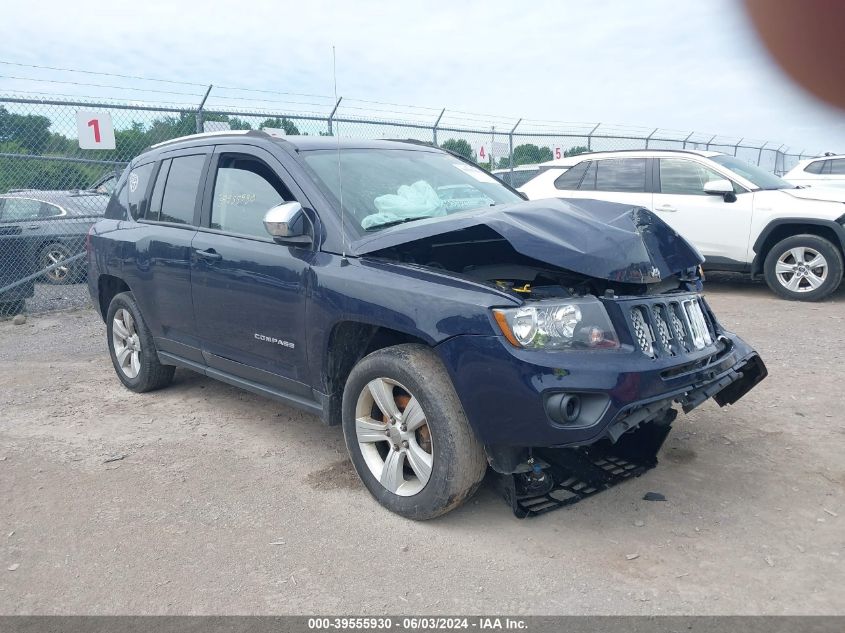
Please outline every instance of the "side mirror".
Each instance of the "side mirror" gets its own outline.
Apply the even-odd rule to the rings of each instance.
[[[311,223],[299,202],[286,202],[272,208],[265,214],[263,222],[266,230],[277,243],[291,245],[303,245],[312,243],[312,238],[307,231],[307,225]]]
[[[726,202],[734,202],[736,199],[732,183],[726,179],[722,179],[706,182],[702,190],[709,195],[719,195],[723,197]]]

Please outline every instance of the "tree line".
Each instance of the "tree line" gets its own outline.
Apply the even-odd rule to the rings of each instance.
[[[513,149],[513,166],[542,163],[553,160],[553,156],[551,148],[530,143],[517,145]],[[476,155],[468,141],[461,139],[450,138],[443,142],[440,147],[477,163]],[[511,158],[507,156],[502,156],[494,163],[479,163],[480,166],[488,170],[507,168],[511,166]],[[590,151],[588,147],[579,145],[570,148],[564,151],[564,157],[576,156]]]
[[[14,188],[53,189],[85,189],[107,172],[119,169],[119,165],[86,164],[60,160],[47,160],[12,158],[8,154],[79,158],[125,163],[151,145],[174,138],[196,133],[196,112],[184,112],[158,117],[148,123],[133,121],[128,126],[115,129],[116,148],[112,150],[83,150],[79,148],[77,140],[51,130],[52,122],[49,117],[36,114],[17,114],[0,105],[0,193]],[[204,113],[203,120],[226,122],[232,130],[271,128],[283,129],[287,135],[299,135],[300,131],[294,122],[284,117],[264,118],[253,127],[249,120],[224,114]],[[513,166],[539,163],[552,160],[551,148],[527,143],[515,147],[513,153]],[[449,138],[439,146],[477,163],[475,153],[466,139]],[[481,167],[488,170],[510,167],[509,156],[502,156],[494,163],[480,163]],[[567,149],[564,156],[571,156],[590,151],[585,146],[577,146]]]
[[[52,120],[42,115],[13,113],[0,105],[0,193],[14,188],[25,189],[85,189],[105,173],[121,168],[118,166],[78,163],[68,161],[13,158],[2,154],[79,158],[120,163],[127,162],[153,144],[196,132],[196,116],[193,111],[158,117],[148,124],[134,120],[128,127],[115,129],[115,150],[83,150],[78,147],[78,141],[51,130]],[[282,129],[289,135],[299,135],[300,131],[292,120],[282,117],[271,117],[259,122],[254,129],[267,127]],[[249,121],[236,117],[205,112],[202,120],[227,122],[232,130],[253,129]]]

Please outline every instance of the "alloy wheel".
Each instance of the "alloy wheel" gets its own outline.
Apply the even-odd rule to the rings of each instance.
[[[62,283],[67,279],[70,273],[70,268],[66,265],[60,265],[44,273],[52,283]],[[54,248],[47,251],[42,262],[42,268],[46,268],[62,262],[66,259],[66,253],[59,249]]]
[[[140,364],[141,344],[134,319],[128,310],[121,308],[115,312],[112,324],[112,340],[115,356],[119,368],[126,377],[132,379],[137,377],[140,371]]]
[[[781,285],[792,292],[802,293],[811,292],[819,288],[827,279],[829,268],[827,260],[817,251],[808,247],[794,247],[785,252],[778,258],[775,268],[776,277]]]
[[[386,490],[400,496],[412,496],[422,491],[431,477],[433,462],[433,443],[426,416],[418,399],[406,388],[397,381],[381,376],[368,382],[358,396],[355,413],[355,428],[358,445],[365,462],[370,471]]]

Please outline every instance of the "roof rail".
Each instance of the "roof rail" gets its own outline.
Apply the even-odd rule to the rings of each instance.
[[[187,140],[229,135],[242,135],[257,132],[267,135],[267,133],[260,130],[221,130],[217,131],[205,132],[182,136],[167,140],[152,145],[147,149],[155,149]]]

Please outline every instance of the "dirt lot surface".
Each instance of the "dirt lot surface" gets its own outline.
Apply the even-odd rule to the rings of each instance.
[[[845,292],[820,305],[778,301],[764,286],[728,279],[710,280],[707,294],[721,320],[756,346],[769,366],[770,377],[737,405],[721,410],[711,401],[678,421],[661,454],[661,465],[640,478],[571,507],[531,520],[516,520],[488,483],[468,505],[439,520],[415,524],[383,511],[360,485],[346,457],[341,428],[326,428],[314,417],[179,369],[173,387],[147,396],[130,393],[117,381],[107,356],[103,324],[89,310],[30,317],[24,326],[0,321],[0,613],[342,613],[685,614],[845,614],[845,401],[842,364],[845,360]],[[665,503],[641,500],[647,490],[665,494]]]

